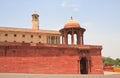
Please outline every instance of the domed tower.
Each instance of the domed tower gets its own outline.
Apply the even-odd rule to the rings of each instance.
[[[38,16],[37,12],[34,12],[32,15],[32,29],[37,30],[39,30],[39,14]]]
[[[75,45],[75,40],[74,37],[75,39],[74,35],[76,34],[76,38],[77,40],[76,44],[79,45],[83,45],[84,44],[83,35],[85,31],[85,29],[80,27],[80,26],[79,22],[75,20],[71,17],[71,19],[66,22],[63,29],[60,30],[60,31],[62,35],[62,44],[68,44],[68,34],[72,35],[71,36],[71,44],[74,45]]]

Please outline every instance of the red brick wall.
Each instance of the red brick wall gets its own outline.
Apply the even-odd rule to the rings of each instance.
[[[90,50],[91,62],[91,74],[103,74],[103,68],[102,61],[101,50],[97,49],[92,49]]]
[[[85,49],[85,47],[78,48],[76,47],[66,47],[62,46],[62,47],[58,45],[54,46],[47,45],[31,46],[28,44],[10,44],[10,46],[9,46],[5,44],[1,45],[0,43],[0,73],[32,73],[49,74],[80,74],[80,60],[82,57],[86,57],[88,61],[87,62],[88,74],[103,74],[102,64],[101,51],[100,49],[91,49],[91,47]],[[85,56],[84,54],[85,52]],[[82,50],[84,51],[81,51]],[[88,51],[85,51],[86,50]]]
[[[105,72],[106,71],[114,72],[113,64],[105,64],[103,68]]]
[[[39,47],[39,48],[27,46],[26,47],[20,46],[9,46],[11,47],[7,47],[6,51],[6,55],[5,52],[5,48],[1,48],[0,51],[0,72],[4,73],[8,72],[17,73],[34,73],[51,74],[64,74],[62,73],[67,74],[76,74],[78,73],[78,69],[77,69],[78,67],[77,62],[78,56],[74,55],[76,52],[74,52],[78,50],[74,49],[70,49],[64,50],[66,49],[62,50],[57,48],[41,47],[43,48]]]
[[[53,56],[55,57],[48,56],[44,57],[40,56],[42,57],[12,57],[0,58],[0,72],[4,73],[8,72],[6,73],[10,72],[15,73],[35,73],[50,74],[64,74],[62,73],[67,74],[76,74],[78,73],[77,70],[78,72],[77,68],[77,64],[76,59],[77,59],[76,57],[62,56]]]

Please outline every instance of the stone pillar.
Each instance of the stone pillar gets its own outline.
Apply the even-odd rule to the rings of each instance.
[[[82,33],[82,46],[84,44],[83,35]]]
[[[68,44],[68,34],[66,34],[66,44]]]
[[[79,38],[80,44],[81,46],[82,44],[82,33],[80,31],[80,35],[79,37],[80,39]]]
[[[47,36],[47,44],[49,44],[49,36]]]
[[[77,32],[77,44],[80,44],[80,34],[81,33]]]
[[[72,45],[74,45],[74,32],[72,30],[72,40],[71,38],[72,42]]]
[[[62,38],[62,43],[65,44],[66,44],[66,32],[63,31]]]
[[[64,38],[62,34],[62,44],[64,44]]]
[[[55,35],[54,38],[54,44],[57,44],[56,40],[57,42],[56,38],[57,39]]]
[[[81,36],[77,35],[77,44],[80,44],[80,37]]]
[[[51,43],[51,35],[50,37],[50,45]]]
[[[65,37],[64,36],[65,44],[67,44],[67,36],[66,31],[64,35]]]

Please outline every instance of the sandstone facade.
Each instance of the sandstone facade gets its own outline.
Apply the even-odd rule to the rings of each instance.
[[[58,45],[52,45],[34,44],[18,43],[8,43],[10,44],[5,43],[1,43],[0,46],[0,72],[3,73],[31,73],[48,74],[103,74],[102,60],[101,53],[101,46],[93,46],[89,45],[79,46]]]
[[[49,74],[103,74],[102,57],[101,53],[102,47],[103,46],[95,45],[85,45],[84,42],[84,32],[87,30],[80,26],[79,22],[75,20],[72,18],[65,23],[64,28],[60,29],[60,31],[40,30],[39,29],[39,18],[38,20],[39,15],[36,13],[35,12],[32,16],[32,29],[12,28],[5,28],[1,27],[0,30],[0,73],[30,73]],[[70,38],[70,42],[69,40]]]
[[[0,27],[0,42],[12,42],[27,43],[39,43],[54,44],[60,44],[60,35],[61,35],[59,31],[47,30],[43,30],[39,29],[39,15],[35,12],[34,14],[33,12],[32,19],[32,29],[20,28],[4,27]]]

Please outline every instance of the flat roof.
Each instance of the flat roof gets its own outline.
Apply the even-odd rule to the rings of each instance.
[[[15,32],[22,32],[35,33],[48,34],[52,34],[58,35],[62,34],[58,31],[52,30],[37,30],[25,28],[19,28],[7,27],[0,27],[0,31],[5,31],[10,32],[8,31]]]

